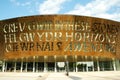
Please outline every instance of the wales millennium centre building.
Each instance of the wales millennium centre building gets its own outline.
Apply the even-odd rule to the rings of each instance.
[[[100,71],[113,71],[120,70],[120,22],[110,20],[106,19],[91,17],[82,16],[74,15],[37,15],[33,16],[28,16],[13,18],[12,19],[0,20],[0,71],[3,72],[65,72],[67,68],[71,72],[79,72]]]

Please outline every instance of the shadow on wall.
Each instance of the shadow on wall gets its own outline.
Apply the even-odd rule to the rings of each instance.
[[[71,78],[73,80],[83,80],[79,77],[73,76],[69,76],[69,78]]]

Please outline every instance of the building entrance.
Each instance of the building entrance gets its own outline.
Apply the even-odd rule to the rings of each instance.
[[[0,71],[7,72],[46,72],[44,71],[49,72],[66,72],[66,62],[11,62],[13,61],[9,62],[5,61],[7,62],[2,63],[2,70]],[[115,61],[88,61],[84,62],[69,62],[68,65],[69,72],[80,72],[95,71],[109,71],[116,70],[116,68]]]
[[[36,72],[43,72],[44,70],[44,62],[36,62]]]
[[[65,72],[66,67],[64,66],[66,66],[65,62],[57,62],[57,72]]]
[[[55,70],[55,63],[53,62],[48,62],[47,65],[47,70],[50,72],[54,72]]]
[[[79,62],[77,63],[77,67],[78,71],[84,72],[87,71],[94,71],[94,62],[90,61],[92,62]]]

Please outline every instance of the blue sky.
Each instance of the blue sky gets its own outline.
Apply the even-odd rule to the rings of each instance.
[[[118,21],[120,21],[120,0],[0,0],[0,20],[12,18],[17,17],[33,15],[50,14],[72,14],[77,15],[90,16],[103,18],[110,19]]]

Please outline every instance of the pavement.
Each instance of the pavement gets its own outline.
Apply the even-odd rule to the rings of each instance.
[[[38,73],[24,73],[10,72],[0,72],[0,80],[120,80],[120,71],[102,71],[98,72],[70,72],[68,77],[65,72],[59,72],[61,73],[56,72],[58,73],[52,72],[47,72],[43,73],[45,72],[41,73],[42,72]]]

